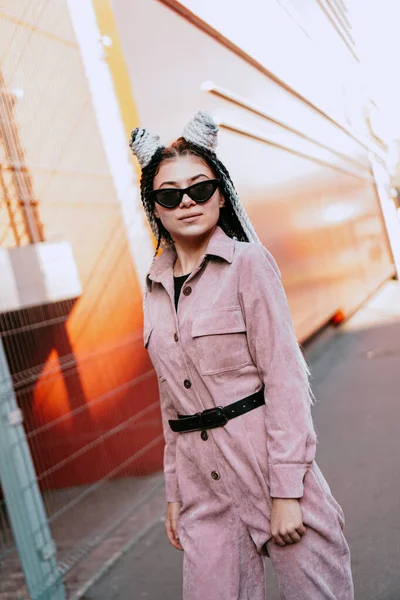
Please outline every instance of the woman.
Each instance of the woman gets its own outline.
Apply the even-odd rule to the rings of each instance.
[[[143,205],[154,235],[163,249],[147,275],[144,308],[144,340],[158,377],[165,443],[164,464],[167,502],[166,529],[170,544],[184,552],[184,600],[261,600],[265,598],[263,556],[269,555],[277,575],[283,600],[352,600],[353,594],[349,549],[343,534],[344,514],[314,460],[316,440],[310,409],[311,399],[307,367],[297,343],[278,268],[271,254],[261,245],[226,170],[215,154],[218,127],[207,114],[200,111],[184,129],[182,137],[165,149],[158,138],[139,128],[133,130],[130,144],[142,167],[141,192]]]

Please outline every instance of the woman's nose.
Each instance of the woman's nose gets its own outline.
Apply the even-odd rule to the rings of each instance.
[[[184,207],[190,206],[196,204],[194,200],[192,200],[188,194],[184,194],[181,200],[181,205],[186,206]]]

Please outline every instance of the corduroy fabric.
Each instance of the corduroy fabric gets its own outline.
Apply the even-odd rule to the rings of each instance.
[[[304,521],[309,530],[300,543],[280,549],[269,541],[270,554],[279,575],[282,598],[292,600],[301,598],[351,600],[352,592],[349,549],[342,533],[343,515],[315,461],[316,437],[311,415],[311,401],[307,370],[297,343],[279,270],[271,254],[261,244],[238,241],[228,237],[218,225],[209,242],[207,250],[184,284],[176,312],[174,305],[173,265],[177,256],[173,247],[166,249],[153,265],[147,277],[148,294],[144,318],[144,341],[158,376],[165,442],[164,467],[167,501],[182,501],[179,523],[180,535],[185,554],[184,582],[185,600],[261,598],[263,582],[259,568],[255,567],[258,590],[248,596],[246,585],[256,589],[256,583],[248,579],[245,556],[251,551],[261,556],[264,544],[271,538],[270,523],[271,497],[300,498]],[[175,419],[178,414],[192,414],[214,406],[230,404],[259,390],[263,383],[265,387],[265,405],[230,421],[223,427],[208,431],[208,440],[203,440],[198,432],[176,434],[169,428],[168,419]],[[211,589],[197,591],[197,582],[206,582],[213,564],[222,559],[231,565],[226,573],[226,596]],[[304,588],[296,595],[296,578]],[[251,560],[258,565],[255,554]]]

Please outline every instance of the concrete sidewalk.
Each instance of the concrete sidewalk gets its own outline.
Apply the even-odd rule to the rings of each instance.
[[[370,302],[339,329],[326,331],[308,347],[306,353],[313,372],[313,387],[317,400],[313,412],[318,438],[317,461],[328,481],[334,495],[342,505],[346,516],[345,532],[351,548],[357,600],[400,600],[400,479],[399,474],[400,438],[400,284],[390,281]],[[181,585],[182,553],[168,545],[162,522],[157,522],[141,542],[128,551],[83,597],[87,600],[178,600],[182,598]],[[274,578],[267,560],[266,573],[269,600],[279,600]]]

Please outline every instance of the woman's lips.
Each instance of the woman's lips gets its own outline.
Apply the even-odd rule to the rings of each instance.
[[[196,219],[202,215],[200,214],[197,214],[193,215],[188,215],[187,217],[183,217],[179,220],[181,220],[185,222],[191,222],[195,220]]]

